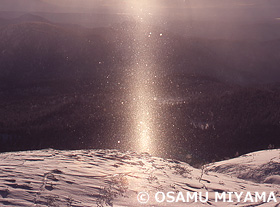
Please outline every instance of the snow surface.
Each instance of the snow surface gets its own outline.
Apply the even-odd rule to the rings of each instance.
[[[250,181],[240,179],[226,175],[208,171],[208,168],[196,169],[185,163],[173,160],[166,160],[161,158],[153,157],[145,153],[139,154],[132,152],[120,152],[116,150],[94,150],[62,151],[49,149],[47,150],[18,152],[0,154],[0,206],[72,206],[79,207],[106,206],[157,206],[232,206],[280,206],[279,185],[255,183]],[[195,202],[183,203],[157,203],[151,195],[151,200],[146,204],[140,204],[137,200],[137,196],[139,192],[146,192],[152,195],[158,191],[166,192],[170,191],[177,192],[199,192],[204,193],[209,192],[209,201],[206,203]],[[274,192],[277,198],[277,202],[266,203],[264,202],[239,202],[235,201],[231,203],[215,202],[214,196],[215,192],[248,192]],[[265,164],[268,160],[279,161],[279,150],[270,151],[257,152],[254,161],[258,160],[258,167],[260,163]],[[236,159],[222,162],[219,164],[235,163]],[[245,162],[251,155],[247,155],[240,158]],[[265,153],[267,159],[263,156],[258,153]],[[218,166],[218,162],[211,167]]]
[[[276,149],[272,150],[267,150],[250,153],[233,159],[214,163],[209,165],[207,168],[207,170],[224,174],[235,177],[260,183],[271,183],[280,184],[280,149]]]

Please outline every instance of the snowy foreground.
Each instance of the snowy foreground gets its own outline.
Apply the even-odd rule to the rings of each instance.
[[[0,206],[77,206],[81,207],[106,206],[184,206],[280,206],[280,185],[276,184],[279,171],[280,150],[263,151],[250,154],[234,159],[212,164],[202,169],[196,169],[182,162],[153,157],[147,154],[138,154],[131,152],[124,153],[114,150],[99,150],[61,151],[49,149],[50,150],[31,151],[12,153],[0,153]],[[260,182],[252,182],[253,180]]]

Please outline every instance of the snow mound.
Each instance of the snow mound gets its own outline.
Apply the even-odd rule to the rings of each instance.
[[[45,206],[71,206],[75,207],[110,206],[153,206],[157,207],[168,206],[248,206],[248,203],[241,201],[235,201],[231,203],[225,203],[221,201],[215,202],[214,196],[216,192],[243,192],[247,191],[254,192],[275,192],[279,203],[279,193],[277,190],[278,185],[262,184],[257,184],[252,182],[229,177],[225,175],[212,172],[208,172],[204,169],[196,169],[185,163],[173,160],[166,160],[161,158],[153,157],[145,153],[139,154],[132,152],[127,152],[123,153],[116,150],[94,150],[62,151],[49,149],[45,150],[5,153],[0,154],[0,206],[36,206],[40,207]],[[149,203],[145,204],[140,204],[137,199],[139,192],[146,192],[152,195],[159,191],[166,192],[172,191],[175,192],[194,192],[209,193],[209,198],[207,202],[200,202],[191,201],[186,204],[181,202],[173,203],[159,203],[151,197]],[[259,202],[252,202],[249,206],[271,206],[271,203]],[[273,206],[278,205],[274,203]]]
[[[229,160],[222,161],[211,164],[207,167],[207,170],[228,175],[242,179],[253,181],[259,183],[272,183],[279,184],[280,166],[280,149],[275,149],[273,150],[267,150],[250,153],[233,159]]]
[[[280,176],[278,175],[275,175],[267,177],[264,181],[264,183],[279,184],[280,184]]]

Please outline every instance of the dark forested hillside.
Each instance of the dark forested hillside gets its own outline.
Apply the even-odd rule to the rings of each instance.
[[[73,149],[88,148],[118,148],[119,141],[127,136],[124,132],[129,122],[126,96],[130,93],[126,76],[128,66],[131,66],[134,52],[132,45],[135,40],[133,32],[142,26],[132,22],[126,22],[109,27],[87,29],[80,26],[56,24],[39,17],[31,15],[26,15],[19,18],[10,20],[1,19],[0,43],[0,151],[6,151],[47,148]],[[146,48],[153,47],[154,53],[150,55],[157,64],[155,84],[161,93],[156,94],[153,106],[157,108],[159,120],[165,119],[165,123],[158,123],[157,135],[163,140],[160,146],[174,158],[191,161],[192,163],[215,160],[233,156],[237,153],[243,153],[272,146],[279,147],[280,125],[280,113],[278,105],[280,101],[280,94],[278,65],[280,65],[280,40],[256,41],[215,40],[183,37],[172,31],[165,29],[147,25],[151,32],[142,36],[147,43]],[[176,148],[170,147],[175,144]]]

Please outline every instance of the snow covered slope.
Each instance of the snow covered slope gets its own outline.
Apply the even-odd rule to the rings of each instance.
[[[97,150],[61,151],[49,149],[50,150],[31,151],[8,153],[4,153],[0,154],[0,206],[72,206],[79,207],[106,206],[132,206],[136,207],[143,206],[243,206],[275,206],[280,205],[279,186],[270,184],[258,184],[225,175],[194,168],[185,163],[177,161],[153,157],[147,154],[137,154],[133,152],[129,152],[123,153],[116,150]],[[253,192],[266,192],[267,194],[274,193],[277,201],[265,202],[252,200],[247,201],[234,199],[230,203],[219,200],[215,201],[216,194],[223,192]],[[166,193],[171,191],[178,195],[181,191],[185,196],[187,192],[192,193],[200,193],[202,200],[207,198],[208,192],[208,198],[205,203],[190,199],[188,203],[181,203],[185,201],[181,196],[177,202],[169,203],[165,201],[161,203],[157,202],[154,195],[159,191]],[[139,204],[137,197],[142,202],[146,202],[147,194],[141,197],[140,192],[145,192],[150,194],[150,200],[145,204]],[[279,151],[267,151],[273,156],[279,156]],[[163,198],[163,194],[160,194],[159,199]]]
[[[214,163],[208,166],[207,169],[210,171],[221,173],[235,177],[260,183],[269,183],[280,184],[280,149],[276,149],[272,150],[267,150],[250,153],[233,159]]]

